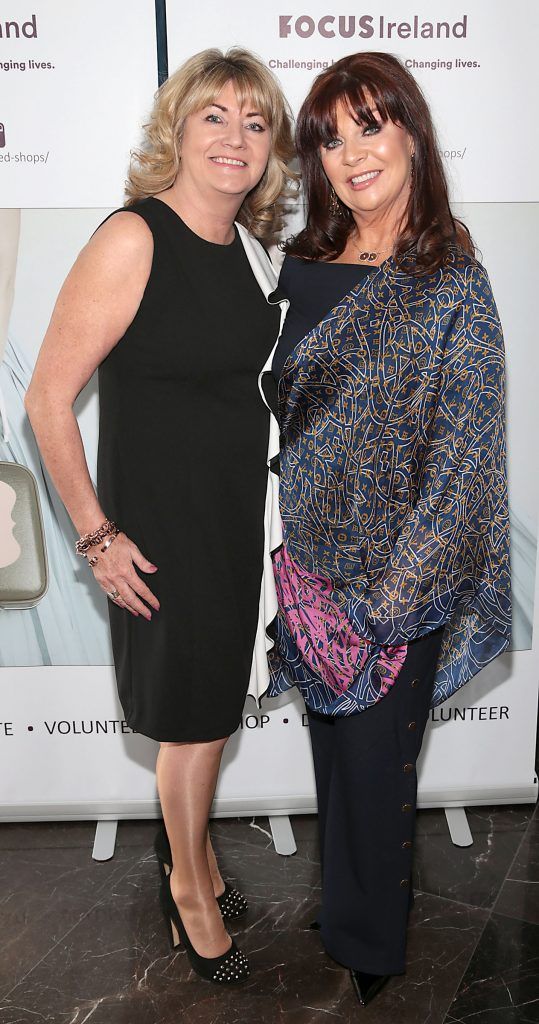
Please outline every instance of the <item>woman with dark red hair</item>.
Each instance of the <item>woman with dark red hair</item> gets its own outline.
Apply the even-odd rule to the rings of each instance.
[[[273,558],[280,607],[271,655],[272,697],[293,685],[300,687],[308,709],[317,785],[324,896],[319,921],[324,948],[350,970],[360,1002],[368,1003],[390,975],[404,973],[416,798],[416,764],[430,707],[445,700],[508,646],[510,638],[509,534],[505,464],[503,338],[487,274],[476,258],[468,230],[452,216],[445,177],[427,104],[415,81],[396,58],[384,53],[361,53],[341,59],[316,79],[298,117],[297,140],[308,209],[306,229],[288,243],[279,286],[292,305],[271,366],[278,383],[282,441],[280,499],[284,543]]]

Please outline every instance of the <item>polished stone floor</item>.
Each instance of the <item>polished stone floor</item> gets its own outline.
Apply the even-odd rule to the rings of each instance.
[[[462,850],[452,846],[442,811],[423,811],[419,814],[415,873],[416,899],[410,923],[407,976],[395,978],[366,1010],[355,1001],[347,972],[328,957],[321,948],[318,934],[308,929],[320,893],[315,817],[293,818],[298,850],[290,859],[278,856],[272,847],[267,820],[227,819],[212,823],[214,841],[226,876],[241,885],[251,904],[249,916],[233,930],[252,962],[252,976],[245,985],[225,992],[201,981],[190,971],[185,953],[170,954],[157,900],[158,874],[152,850],[154,822],[120,823],[115,858],[103,864],[91,861],[92,823],[0,825],[0,1024],[307,1024],[362,1024],[528,1024],[539,1021],[539,814],[532,806],[476,809],[468,813],[475,844]]]

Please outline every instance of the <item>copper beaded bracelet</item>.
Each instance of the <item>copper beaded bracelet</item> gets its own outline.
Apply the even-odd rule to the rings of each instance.
[[[100,544],[105,539],[105,543],[101,548],[102,552],[106,551],[120,531],[113,521],[106,520],[97,530],[82,536],[76,542],[75,547],[76,553],[87,559],[89,564],[92,568],[97,564],[98,560],[97,555],[87,556],[90,549]]]
[[[80,537],[76,542],[75,547],[76,553],[82,556],[86,555],[89,548],[98,544],[108,536],[117,531],[116,523],[107,519],[98,529]]]

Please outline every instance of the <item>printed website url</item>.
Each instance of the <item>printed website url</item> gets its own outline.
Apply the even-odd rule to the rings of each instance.
[[[463,160],[466,153],[467,147],[465,146],[463,150],[443,150],[442,153],[443,157],[447,160],[453,160],[458,159]]]
[[[0,163],[8,163],[12,162],[19,163],[28,163],[32,164],[47,163],[50,151],[43,153],[25,153],[21,152],[13,153],[9,151],[4,153],[0,153]]]

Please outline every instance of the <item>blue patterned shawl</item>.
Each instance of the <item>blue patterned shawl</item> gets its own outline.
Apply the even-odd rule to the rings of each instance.
[[[505,460],[504,355],[502,331],[486,271],[474,258],[454,247],[439,272],[416,278],[390,260],[355,288],[288,354],[278,390],[282,437],[280,497],[284,554],[300,575],[293,613],[309,618],[308,589],[319,585],[323,607],[330,607],[329,645],[318,644],[316,630],[309,637],[312,657],[307,658],[275,572],[281,607],[274,628],[275,646],[270,653],[271,697],[297,684],[310,708],[329,714],[351,714],[364,710],[387,692],[380,679],[380,664],[387,652],[444,625],[445,629],[431,704],[437,706],[509,646],[511,616],[508,507]],[[328,648],[355,666],[345,687],[335,687],[326,661]],[[347,657],[357,637],[369,644],[359,659]]]

